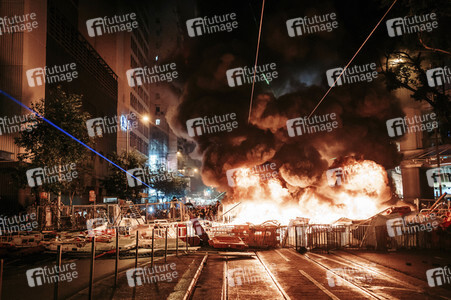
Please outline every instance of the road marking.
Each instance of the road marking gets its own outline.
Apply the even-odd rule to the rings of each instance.
[[[224,258],[226,259],[223,263],[223,284],[221,294],[221,300],[227,300],[228,298],[227,283],[228,285],[228,271],[227,260],[227,256]]]
[[[298,271],[313,283],[319,288],[332,299],[336,300],[340,300],[340,298],[339,298],[332,293],[328,290],[320,283],[313,278],[302,270],[298,270]]]
[[[311,253],[309,255],[313,255],[317,257],[322,257],[320,258],[336,262],[340,264],[351,264],[365,271],[362,272],[364,272],[369,271],[374,274],[384,277],[385,277],[393,281],[393,282],[397,282],[398,285],[402,285],[403,287],[411,290],[415,290],[418,293],[422,293],[427,292],[422,288],[420,286],[420,288],[405,281],[401,282],[396,278],[389,275],[382,271],[378,270],[376,265],[363,265],[362,266],[363,262],[355,262],[357,261],[352,262],[348,259],[339,255],[335,254],[341,261],[335,259],[329,258],[331,257],[324,258],[317,254]],[[379,294],[384,295],[383,293],[379,293]],[[374,264],[376,263],[371,262]],[[387,297],[390,298],[390,296]],[[395,287],[390,287],[393,288]]]
[[[189,265],[187,269],[181,277],[171,293],[168,295],[167,300],[183,299],[184,295],[185,295],[186,289],[189,285],[194,275],[195,274],[190,274],[195,267],[196,262],[194,258],[191,263]]]
[[[282,295],[282,297],[286,300],[291,300],[291,298],[286,293],[275,277],[263,261],[261,255],[258,254],[258,252],[255,252],[258,259],[268,274],[271,279],[274,283],[279,291]]]
[[[289,259],[278,250],[275,250],[275,252],[279,254],[282,258],[286,260],[287,262],[290,261]]]

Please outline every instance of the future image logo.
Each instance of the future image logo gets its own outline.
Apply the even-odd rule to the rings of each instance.
[[[438,24],[435,12],[419,16],[408,16],[401,18],[401,17],[390,19],[386,21],[387,32],[390,37],[395,37],[400,36],[406,34],[417,33],[425,31],[430,32],[434,29],[438,28]]]
[[[274,79],[278,78],[278,73],[276,70],[276,63],[271,63],[269,64],[259,65],[255,67],[240,67],[232,69],[227,70],[226,73],[227,80],[229,87],[234,87],[241,86],[245,84],[252,84],[255,77],[255,81],[256,82],[265,82],[268,84]]]
[[[58,182],[66,181],[71,182],[73,179],[78,177],[78,172],[76,171],[76,167],[75,163],[67,164],[66,165],[49,167],[46,166],[27,170],[26,175],[29,187],[34,187],[41,186],[44,184],[50,184]]]
[[[345,171],[341,168],[340,167],[338,168],[330,169],[326,171],[326,175],[328,183],[328,185],[332,187],[335,186],[339,186],[345,183],[346,181]]]
[[[203,134],[203,129],[204,125],[203,118],[193,118],[195,119],[190,119],[186,121],[188,135],[191,137],[200,136]]]
[[[358,82],[372,82],[378,76],[378,72],[376,70],[376,63],[368,63],[370,64],[358,65],[354,65],[350,67],[345,69],[341,67],[330,69],[326,71],[326,76],[328,83],[330,87],[340,86],[344,84],[350,84]]]
[[[9,16],[0,17],[0,36],[4,34],[9,34],[30,32],[38,27],[38,23],[36,20],[36,13],[28,13],[23,15],[15,15],[11,17]]]
[[[150,67],[146,66],[127,70],[126,73],[127,80],[130,87],[140,86],[144,84],[149,84],[163,82],[167,82],[169,83],[178,78],[178,73],[175,63],[169,63],[171,64],[157,65]]]
[[[0,236],[4,234],[11,234],[17,232],[29,232],[38,228],[39,225],[37,219],[35,212],[30,214],[22,215],[11,217],[0,217]]]
[[[293,37],[321,32],[330,32],[334,29],[338,28],[338,23],[336,20],[336,13],[329,13],[322,15],[315,15],[311,17],[306,16],[287,20],[286,23],[287,31],[289,36]]]
[[[440,286],[446,284],[451,284],[451,269],[448,265],[444,267],[440,267],[432,269],[427,270],[426,273],[427,280],[430,287]]]
[[[407,216],[390,219],[386,221],[387,232],[390,237],[394,237],[399,236],[405,234],[411,234],[417,232],[424,231],[431,232],[439,226],[439,223],[436,219],[435,213],[430,215],[407,215]]]
[[[145,173],[143,168],[137,168],[133,169],[127,170],[127,175],[128,185],[131,187],[141,186],[145,180]]]
[[[44,70],[43,68],[34,68],[36,69],[31,69],[26,71],[26,73],[28,84],[30,87],[41,86],[45,83],[45,79]]]
[[[144,184],[149,184],[157,182],[168,181],[166,182],[171,182],[178,177],[177,173],[173,172],[168,172],[162,169],[152,169],[148,167],[144,168],[136,168],[127,170],[127,179],[129,187],[138,187]]]
[[[445,84],[450,84],[451,82],[451,70],[446,66],[443,68],[437,68],[431,69],[426,71],[427,80],[430,87],[436,87],[441,86]]]
[[[19,116],[17,115],[9,117],[8,116],[0,117],[0,135],[7,134],[12,134],[20,132],[25,131],[31,132],[32,130],[37,128],[38,123],[35,114],[30,114],[26,115]]]
[[[30,87],[42,86],[46,83],[50,84],[62,82],[71,82],[78,77],[78,72],[76,69],[76,63],[69,63],[71,64],[59,65],[55,65],[51,67],[38,68],[30,69],[26,71],[27,82]]]
[[[240,173],[248,177],[248,175],[254,175],[259,178],[257,179],[261,182],[268,180],[277,178],[279,174],[275,163],[264,163],[266,164],[257,165],[250,168],[236,168],[227,170],[226,173],[227,180],[230,187],[235,187],[237,184],[236,180]]]
[[[126,271],[126,273],[127,281],[130,287],[141,286],[143,285],[143,278],[144,272],[143,268],[134,268]]]
[[[120,119],[118,116],[98,118],[89,119],[86,122],[89,137],[103,137],[104,134],[116,133],[118,129],[120,123],[122,131],[130,131],[134,129],[138,128],[139,124],[138,125],[137,117],[135,113],[131,112],[132,113],[126,115],[122,115]],[[122,125],[122,119],[125,122]]]
[[[129,86],[132,87],[139,86],[143,85],[144,81],[144,69],[142,68],[137,68],[133,69],[130,69],[126,71],[126,75],[128,82]]]
[[[220,32],[230,32],[238,27],[238,23],[236,20],[236,13],[230,13],[229,14],[219,15],[215,15],[211,17],[202,17],[190,19],[186,21],[187,32],[190,37],[196,37],[201,36],[207,34],[212,34]]]
[[[338,128],[338,123],[335,112],[330,114],[318,115],[314,115],[310,117],[303,117],[286,120],[287,132],[290,137],[303,136],[301,135],[312,134],[322,132],[330,132],[334,129]]]
[[[87,227],[88,235],[90,237],[103,234],[101,232],[99,233],[96,229],[97,227],[105,224],[109,222],[108,221],[106,218],[94,218],[92,219],[88,219],[86,223]]]
[[[428,183],[429,186],[432,187],[436,186],[440,181],[442,185],[445,184],[451,183],[451,167],[441,167],[439,168],[433,168],[426,171],[426,175]]]
[[[438,128],[438,124],[435,113],[431,113],[429,114],[425,114],[420,116],[416,115],[409,117],[399,118],[395,118],[387,120],[386,123],[388,134],[391,137],[400,137],[407,133],[412,133],[426,131],[431,132],[433,129]]]
[[[76,269],[76,263],[67,263],[60,266],[55,265],[50,267],[46,266],[27,270],[26,273],[27,280],[29,287],[34,287],[41,286],[45,284],[54,284],[58,282],[62,282],[67,281],[69,284],[74,279],[78,278],[78,272]]]
[[[342,286],[343,281],[342,277],[347,281],[349,281],[358,284],[365,283],[367,284],[372,281],[373,277],[372,273],[368,272],[367,270],[362,268],[357,268],[346,267],[342,268],[336,268],[327,270],[326,275],[329,287]]]
[[[386,221],[388,235],[391,237],[399,236],[403,234],[403,229],[405,225],[404,222],[403,218],[394,218]]]
[[[198,118],[188,119],[186,122],[187,132],[190,137],[202,136],[204,134],[211,134],[225,132],[230,132],[234,129],[238,129],[238,122],[235,113],[228,113],[228,114],[209,116],[205,116],[202,118]]]
[[[130,32],[134,29],[138,28],[138,24],[135,13],[130,13],[123,15],[115,15],[111,17],[106,16],[102,18],[101,17],[90,19],[86,21],[87,30],[89,37],[101,36],[104,34],[111,34],[125,31]]]
[[[141,268],[133,268],[126,271],[126,275],[128,284],[131,287],[141,286],[145,284],[155,284],[159,282],[171,282],[178,277],[178,273],[176,269],[176,263],[170,263],[172,264],[155,265],[151,267],[145,266]]]
[[[230,169],[226,171],[226,175],[229,187],[235,187],[236,185],[235,179],[236,173],[237,172],[238,172],[243,169],[240,168],[233,168],[235,169]]]
[[[244,80],[243,76],[244,72],[243,68],[233,68],[235,69],[230,69],[226,71],[226,73],[228,84],[231,87],[240,86],[244,84]]]
[[[227,273],[228,282],[229,286],[233,287],[237,286],[241,286],[246,284],[250,284],[258,282],[263,281],[263,276],[262,278],[261,273],[257,268],[253,267],[240,267],[238,268],[228,269],[228,275]]]

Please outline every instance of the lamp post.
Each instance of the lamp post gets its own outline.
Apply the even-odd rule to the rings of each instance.
[[[126,119],[126,141],[126,158],[128,159],[129,152],[130,136],[130,130],[131,132],[130,125],[130,121],[134,121],[133,120],[129,118],[130,113],[125,117]],[[139,119],[140,120],[145,124],[151,123],[150,122],[150,117],[147,115],[143,115],[142,117],[137,119],[139,123]]]
[[[131,132],[130,123],[131,119],[129,118],[130,114],[129,113],[126,117],[125,115],[126,123],[125,127],[126,133],[126,155],[127,171],[129,168],[129,154],[130,134],[130,130]],[[140,118],[143,122],[143,123],[147,123],[150,121],[150,117],[147,115],[143,115],[142,117],[137,119],[139,123]],[[128,191],[128,182],[126,182],[126,191]]]

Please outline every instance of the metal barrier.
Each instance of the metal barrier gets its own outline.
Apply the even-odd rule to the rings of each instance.
[[[261,248],[276,247],[280,246],[282,241],[285,234],[285,227],[281,226],[271,225],[225,225],[213,226],[206,229],[207,233],[210,237],[217,236],[233,236],[241,238],[249,247],[256,248]]]
[[[87,229],[86,225],[89,219],[100,218],[105,218],[109,223],[114,224],[120,221],[123,217],[127,217],[139,219],[139,223],[151,224],[153,220],[158,219],[156,212],[167,211],[168,215],[172,205],[176,204],[178,208],[174,209],[175,216],[170,216],[161,217],[161,219],[167,219],[168,222],[175,221],[185,221],[189,219],[186,207],[181,201],[173,202],[134,204],[135,203],[109,204],[83,205],[71,205],[73,206],[61,205],[59,208],[55,205],[50,205],[38,206],[29,211],[35,213],[38,217],[39,229],[83,230]],[[122,213],[124,209],[130,211],[136,209],[138,216],[133,216],[133,212],[126,214]]]
[[[387,248],[408,248],[431,249],[451,249],[451,234],[450,230],[446,231],[441,228],[434,230],[420,230],[424,228],[418,226],[410,226],[407,230],[401,225],[397,226],[392,226],[393,234],[395,236],[387,236]],[[386,230],[386,226],[381,226],[380,231]]]
[[[405,231],[402,226],[393,226],[388,233],[387,226],[357,225],[341,225],[337,226],[329,225],[321,225],[300,225],[285,227],[285,232],[281,240],[281,247],[292,247],[298,250],[303,249],[313,251],[326,251],[343,248],[360,248],[382,250],[403,248],[432,249],[449,249],[451,246],[451,234],[440,228],[430,231],[415,230]]]

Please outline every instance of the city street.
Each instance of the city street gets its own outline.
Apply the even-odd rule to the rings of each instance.
[[[232,252],[202,251],[185,256],[169,256],[168,263],[175,263],[178,276],[173,282],[155,282],[134,288],[129,286],[124,272],[120,272],[117,288],[114,288],[114,259],[100,259],[96,261],[95,272],[94,298],[126,299],[182,299],[186,293],[193,277],[204,256],[208,255],[199,278],[195,284],[192,299],[364,299],[449,299],[451,285],[445,285],[441,288],[432,288],[428,286],[425,274],[427,269],[435,266],[451,264],[451,256],[437,253],[430,257],[424,253],[389,253],[385,254],[355,251],[333,251],[329,254],[320,254],[316,253],[300,254],[290,249],[278,249],[266,251],[248,252]],[[24,270],[34,266],[16,261],[5,267],[5,299],[24,299],[33,292],[51,298],[53,294],[53,285],[45,285],[35,290],[27,286]],[[89,261],[85,259],[64,259],[62,263],[76,261],[79,277],[70,284],[62,283],[60,297],[71,299],[86,299],[88,279]],[[134,259],[120,260],[119,269],[123,270],[133,265]],[[150,264],[149,258],[140,258],[139,263],[140,268]],[[156,266],[164,265],[164,259],[158,258],[155,262]],[[337,274],[329,275],[330,269]],[[350,272],[351,268],[359,271]],[[50,262],[50,256],[46,261]]]
[[[0,299],[104,300],[115,299],[223,300],[324,299],[451,299],[451,18],[451,1],[397,0],[231,0],[227,1],[177,0],[0,0]]]

